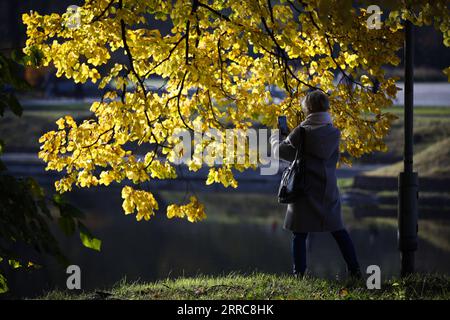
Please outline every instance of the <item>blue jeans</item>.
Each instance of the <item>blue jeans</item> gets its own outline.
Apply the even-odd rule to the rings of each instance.
[[[354,275],[358,274],[360,269],[355,250],[354,246],[349,234],[346,229],[342,229],[331,233],[337,243],[345,261],[346,262],[349,273]],[[294,232],[292,242],[292,251],[294,266],[294,273],[303,275],[305,272],[307,267],[306,256],[306,242],[308,233],[304,232]]]

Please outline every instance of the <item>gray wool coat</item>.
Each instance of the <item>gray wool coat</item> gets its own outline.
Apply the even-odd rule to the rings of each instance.
[[[306,130],[305,145],[306,186],[307,190],[306,195],[299,196],[297,201],[288,205],[285,217],[284,228],[294,232],[330,232],[339,230],[344,228],[341,211],[341,204],[339,190],[337,184],[336,171],[336,167],[339,157],[339,151],[340,131],[330,123],[319,127],[309,126],[304,126]],[[295,157],[296,148],[300,145],[300,136],[301,132],[298,126],[289,134],[287,138],[279,143],[279,158],[287,161],[292,162]]]

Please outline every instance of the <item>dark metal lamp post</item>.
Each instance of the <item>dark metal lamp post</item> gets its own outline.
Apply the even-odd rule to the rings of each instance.
[[[398,221],[398,239],[399,249],[401,253],[401,275],[404,276],[414,272],[414,254],[417,249],[418,217],[418,174],[413,171],[413,90],[414,43],[413,24],[409,21],[405,21],[405,28],[404,64],[405,70],[404,101],[404,171],[400,173],[399,178]]]

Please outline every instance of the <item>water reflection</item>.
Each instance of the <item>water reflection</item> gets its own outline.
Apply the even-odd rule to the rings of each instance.
[[[195,224],[180,220],[167,220],[163,210],[149,222],[136,222],[132,215],[123,216],[119,188],[100,189],[78,190],[71,194],[72,200],[88,214],[87,224],[103,241],[102,251],[98,253],[81,247],[77,236],[69,239],[60,235],[63,247],[73,263],[82,268],[82,287],[86,290],[109,287],[125,277],[130,281],[138,280],[150,281],[168,277],[189,276],[200,274],[220,274],[232,272],[245,272],[260,271],[272,273],[287,273],[291,272],[290,234],[282,229],[284,208],[277,204],[275,197],[265,194],[213,193],[202,193],[197,195],[205,204],[209,217],[206,222]],[[349,230],[354,240],[363,268],[372,264],[380,265],[384,278],[399,274],[399,256],[396,238],[396,219],[385,217],[362,217],[353,214],[351,208],[345,207],[344,212]],[[420,241],[417,256],[417,267],[420,271],[450,273],[450,221],[427,220],[420,223]],[[314,234],[308,239],[309,265],[313,275],[330,278],[344,275],[345,265],[330,234]],[[32,296],[57,287],[65,288],[66,271],[51,263],[48,268],[14,277],[10,284],[14,294]],[[157,195],[161,206],[182,199],[184,193],[162,192]]]

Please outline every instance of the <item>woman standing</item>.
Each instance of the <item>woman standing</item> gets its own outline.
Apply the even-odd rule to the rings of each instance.
[[[301,141],[301,133],[300,126],[305,127],[305,151],[306,193],[299,196],[295,202],[288,205],[284,223],[284,228],[293,232],[292,246],[293,262],[293,271],[295,276],[303,276],[307,268],[306,255],[306,240],[309,232],[330,232],[336,241],[346,262],[349,274],[359,278],[361,274],[353,243],[343,223],[342,219],[340,198],[336,175],[336,167],[339,157],[340,130],[333,126],[331,116],[329,112],[329,100],[327,94],[317,90],[307,94],[302,106],[307,118],[280,142],[278,134],[271,136],[272,149],[275,153],[278,148],[279,158],[290,162],[294,160],[296,151]]]

